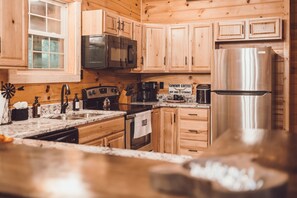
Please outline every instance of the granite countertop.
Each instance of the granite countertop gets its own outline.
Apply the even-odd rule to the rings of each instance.
[[[77,126],[97,121],[100,121],[121,116],[124,116],[127,112],[115,111],[89,110],[79,110],[81,111],[73,112],[71,111],[66,114],[71,114],[90,113],[99,114],[88,118],[84,118],[75,120],[67,120],[51,119],[47,118],[54,115],[52,114],[48,114],[40,118],[30,118],[24,121],[13,121],[13,123],[9,125],[4,125],[0,126],[0,133],[11,137],[18,138],[22,138],[35,135],[58,130]]]
[[[133,102],[130,104],[141,105],[151,105],[154,107],[152,108],[163,107],[167,107],[184,108],[204,108],[208,109],[212,107],[211,106],[210,104],[206,104],[190,103],[186,103],[188,102],[183,103],[179,103],[163,102]]]
[[[192,157],[190,156],[180,155],[161,153],[154,152],[140,151],[135,150],[119,149],[106,147],[92,146],[85,145],[79,144],[73,144],[57,142],[46,141],[27,139],[16,138],[14,141],[14,144],[18,144],[36,147],[61,149],[64,150],[78,150],[91,153],[100,154],[106,154],[115,156],[128,157],[156,160],[164,161],[181,164],[182,163],[188,160],[192,159]]]

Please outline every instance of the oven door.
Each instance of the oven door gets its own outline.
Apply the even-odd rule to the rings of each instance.
[[[135,139],[134,136],[134,130],[135,132],[134,126],[134,122],[135,114],[131,114],[126,116],[126,138],[125,136],[126,144],[126,148],[128,149],[146,151],[151,151],[153,150],[152,145],[152,133],[149,134]]]

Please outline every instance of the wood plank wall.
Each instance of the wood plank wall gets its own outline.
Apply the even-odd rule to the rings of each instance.
[[[284,16],[284,4],[285,0],[225,0],[197,1],[187,2],[184,0],[143,0],[142,19],[143,22],[156,23],[173,23],[189,21],[195,21],[225,19],[233,19],[244,18],[259,17],[280,16]]]
[[[297,133],[297,82],[297,1],[295,1],[291,0],[291,5],[290,10],[291,8],[290,15],[291,23],[290,27],[291,31],[291,56],[290,85],[290,131]]]
[[[71,95],[70,100],[74,97],[74,93],[79,93],[79,98],[81,98],[81,89],[94,86],[101,85],[113,85],[117,86],[122,90],[128,83],[136,83],[138,78],[136,74],[121,74],[115,73],[111,71],[108,72],[102,71],[95,72],[91,70],[84,70],[84,74],[83,79],[80,83],[68,83],[70,87],[71,91]],[[25,91],[17,91],[16,95],[11,99],[11,104],[18,101],[28,101],[31,105],[34,101],[34,96],[40,96],[40,104],[51,103],[55,103],[60,101],[60,95],[62,84],[58,83],[57,84],[32,84],[16,85],[16,87],[24,86]],[[141,0],[84,0],[82,2],[82,10],[89,10],[105,8],[106,9],[112,10],[123,16],[136,20],[140,20]],[[0,81],[7,82],[8,75],[6,70],[0,70]],[[48,93],[46,93],[46,89],[47,85],[49,85],[50,89]]]
[[[286,10],[288,2],[287,0],[223,0],[201,1],[186,2],[185,0],[143,0],[142,11],[142,22],[147,23],[164,23],[169,24],[191,22],[212,22],[220,20],[229,20],[245,18],[274,17],[278,16],[284,19],[284,38],[288,29],[288,11]],[[235,43],[237,42],[217,45],[218,48],[253,46],[261,46],[265,45],[272,46],[277,53],[275,63],[276,70],[275,77],[276,86],[274,91],[276,95],[274,99],[274,119],[275,127],[279,129],[287,128],[285,119],[287,118],[288,110],[285,94],[285,87],[289,87],[284,85],[286,77],[285,75],[286,67],[289,67],[287,54],[289,54],[288,50],[286,47],[286,38],[282,42],[271,42]],[[182,82],[186,79],[188,75],[179,75],[176,79],[176,75],[160,75],[154,76],[146,74],[143,74],[141,78],[145,81],[148,80],[171,82]],[[192,78],[199,83],[206,83],[210,81],[210,77],[198,75]],[[167,92],[167,87],[165,87],[164,92]],[[296,109],[296,118],[297,116],[297,107]],[[297,84],[297,79],[295,83]]]

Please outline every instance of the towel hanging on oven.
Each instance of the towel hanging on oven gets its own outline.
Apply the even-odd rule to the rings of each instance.
[[[134,122],[134,139],[142,137],[152,132],[151,119],[151,110],[143,112],[140,113],[137,113]]]

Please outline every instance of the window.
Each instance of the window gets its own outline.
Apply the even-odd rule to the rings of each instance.
[[[67,65],[67,58],[65,52],[68,49],[65,49],[65,44],[67,36],[68,36],[66,27],[67,21],[67,4],[64,4],[49,0],[29,0],[29,28],[28,49],[29,47],[28,56],[28,67],[31,69],[52,69],[63,70],[65,65]]]
[[[17,84],[30,83],[50,83],[73,82],[80,82],[81,62],[81,0],[29,0],[27,13],[28,21],[28,31],[29,35],[26,39],[28,42],[28,69],[9,69],[9,82]]]

